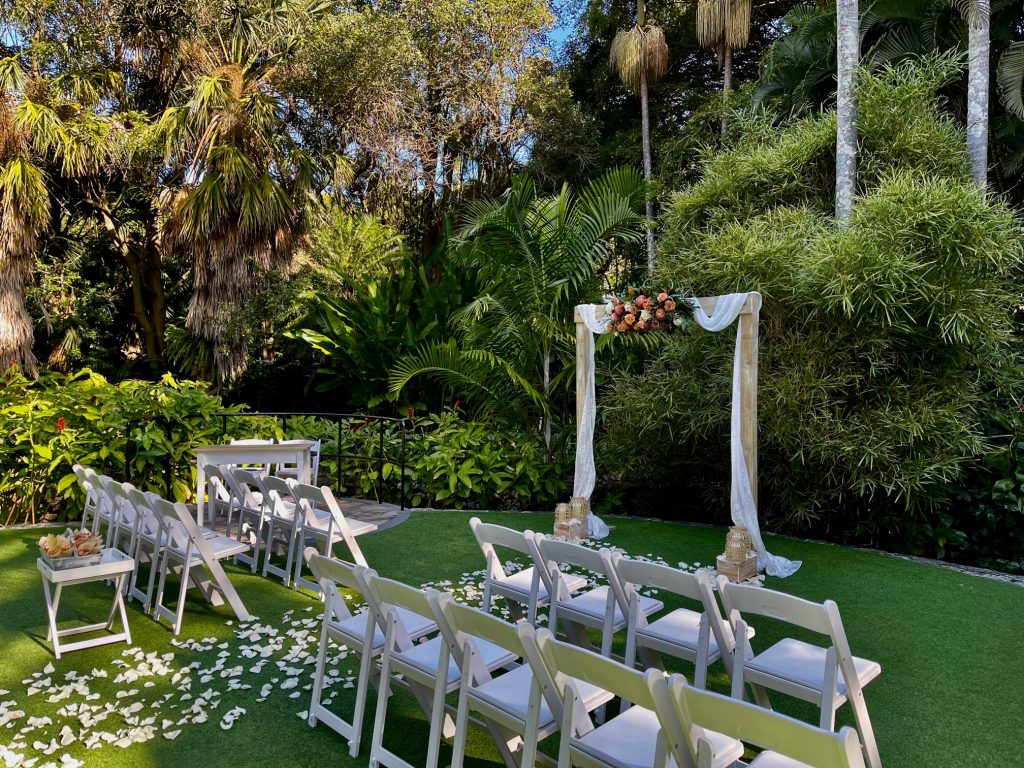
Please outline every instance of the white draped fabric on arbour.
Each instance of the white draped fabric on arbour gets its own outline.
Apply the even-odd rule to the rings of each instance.
[[[706,299],[686,298],[693,308],[693,320],[703,329],[713,332],[725,330],[739,319],[751,323],[746,334],[738,326],[733,366],[733,387],[731,413],[731,514],[734,524],[749,531],[761,568],[770,575],[784,577],[796,572],[802,563],[771,554],[766,549],[760,534],[754,486],[757,472],[749,469],[756,466],[756,385],[757,325],[762,296],[756,292],[730,294]],[[596,414],[594,355],[594,335],[610,331],[608,305],[577,305],[577,442],[575,468],[574,496],[589,499],[597,483],[593,448]],[[603,539],[609,528],[595,515],[590,515],[589,535]],[[747,407],[753,413],[745,413],[742,392],[745,372],[753,378],[746,385],[754,388]],[[744,452],[744,419],[752,419],[750,444]]]

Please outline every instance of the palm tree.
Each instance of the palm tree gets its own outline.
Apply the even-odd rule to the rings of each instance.
[[[38,234],[46,229],[49,219],[49,201],[43,170],[31,160],[26,134],[15,124],[13,111],[5,99],[0,102],[0,355],[1,367],[6,367],[9,361],[16,363],[26,375],[33,376],[36,370],[32,347],[33,336],[31,320],[25,308],[25,292],[30,281]]]
[[[48,184],[51,177],[74,178],[78,181],[118,162],[121,148],[121,133],[111,121],[94,108],[109,84],[103,73],[72,71],[50,77],[32,60],[36,53],[31,48],[23,60],[16,55],[0,58],[0,362],[4,368],[12,360],[28,376],[36,373],[31,319],[25,307],[25,291],[31,280],[33,263],[39,237],[49,229],[51,208]]]
[[[193,291],[186,322],[188,329],[211,345],[220,379],[228,382],[244,372],[247,356],[240,316],[254,271],[288,264],[303,232],[308,198],[317,176],[313,160],[286,130],[286,105],[272,87],[273,78],[292,41],[280,32],[280,21],[274,4],[261,18],[240,15],[230,26],[232,34],[217,50],[208,51],[204,70],[190,85],[186,103],[166,109],[160,123],[169,163],[184,178],[180,188],[163,193],[164,248],[191,258],[193,265]]]
[[[625,86],[639,95],[641,106],[643,170],[645,179],[650,182],[652,178],[652,169],[648,87],[666,72],[668,63],[668,49],[663,30],[655,25],[648,25],[646,19],[645,0],[637,0],[637,24],[629,30],[620,30],[613,39],[610,55],[610,63]],[[646,236],[647,269],[650,274],[654,268],[654,233],[649,224]],[[653,198],[649,197],[644,206],[648,220],[653,223]]]
[[[573,307],[596,294],[596,274],[612,258],[616,241],[641,242],[645,220],[641,210],[648,193],[646,181],[634,169],[611,169],[577,195],[564,186],[558,194],[544,195],[528,175],[516,175],[510,189],[497,200],[469,202],[453,247],[454,258],[464,267],[476,271],[482,293],[453,317],[458,337],[447,342],[428,344],[400,361],[390,372],[390,391],[397,395],[415,376],[427,375],[453,387],[464,401],[480,409],[501,411],[522,419],[527,426],[540,425],[549,455],[552,448],[552,420],[559,417],[554,395],[559,388],[565,390],[571,381],[574,356]]]
[[[749,41],[752,7],[752,0],[699,0],[697,7],[697,34],[698,42],[702,47],[715,49],[723,70],[723,106],[727,106],[732,84],[732,53],[735,48],[744,48]],[[727,129],[727,119],[723,114],[722,123],[722,133]]]
[[[856,71],[859,63],[860,47],[858,2],[854,0],[837,0],[837,107],[836,111],[837,129],[835,205],[835,216],[840,225],[844,227],[849,223],[852,207],[856,173],[857,132]]]
[[[989,0],[953,0],[954,4],[965,18],[968,26],[968,61],[967,146],[971,161],[972,174],[978,186],[985,187],[987,183],[988,161],[988,146],[990,55],[990,29],[991,9]]]

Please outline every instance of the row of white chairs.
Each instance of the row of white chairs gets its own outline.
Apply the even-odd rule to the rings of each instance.
[[[207,465],[203,468],[208,481],[207,496],[211,509],[223,509],[227,517],[227,531],[232,531],[232,516],[237,513],[235,537],[250,544],[250,550],[237,556],[237,560],[250,566],[254,574],[259,569],[264,577],[270,574],[280,577],[286,585],[296,589],[300,586],[317,591],[318,584],[302,576],[302,551],[308,544],[317,547],[322,554],[329,555],[336,544],[344,542],[356,564],[368,564],[355,538],[377,530],[377,524],[347,519],[329,487],[302,484],[293,480],[236,467]],[[285,563],[283,568],[273,562],[275,548],[285,552]],[[262,567],[259,561],[262,549]]]
[[[391,687],[400,685],[412,692],[430,722],[424,767],[438,768],[442,738],[453,738],[452,768],[462,768],[470,721],[486,730],[495,742],[507,767],[531,768],[541,758],[537,745],[549,736],[559,733],[558,766],[594,768],[717,768],[742,764],[746,744],[764,750],[748,764],[760,768],[864,768],[858,733],[849,727],[833,733],[745,702],[689,686],[683,676],[652,669],[643,672],[556,638],[548,629],[538,629],[527,622],[512,624],[432,589],[423,590],[382,577],[366,567],[330,559],[309,548],[305,555],[326,599],[309,716],[310,726],[322,721],[349,741],[350,755],[358,756],[370,682],[378,689],[369,760],[371,768],[413,768],[385,746],[384,738]],[[333,644],[345,646],[360,658],[354,713],[350,722],[328,708],[323,700],[327,662]],[[630,704],[604,723],[595,714],[616,697]],[[353,614],[342,590],[361,593],[366,608]],[[445,697],[458,691],[458,705],[452,709]]]
[[[171,502],[152,492],[144,492],[129,483],[123,483],[76,464],[73,470],[86,496],[82,526],[98,534],[105,525],[104,546],[118,549],[134,559],[135,567],[125,587],[128,598],[139,600],[146,614],[151,612],[155,620],[168,619],[175,634],[179,633],[182,622],[187,588],[194,585],[215,603],[224,597],[234,604],[242,604],[218,562],[247,552],[250,545],[197,526],[185,504]],[[163,604],[168,573],[175,573],[179,579],[178,598],[173,609]],[[141,583],[141,564],[150,565],[145,584]]]
[[[557,631],[560,625],[575,645],[590,646],[584,627],[601,631],[601,656],[610,657],[614,634],[625,630],[624,665],[663,668],[662,654],[694,663],[693,686],[704,689],[709,667],[720,659],[731,680],[733,698],[744,700],[748,685],[757,704],[770,709],[768,689],[813,703],[820,709],[819,728],[834,730],[837,709],[849,702],[871,767],[880,768],[880,760],[863,689],[882,672],[878,663],[853,656],[837,604],[831,600],[820,604],[761,587],[731,583],[723,577],[717,578],[719,605],[711,575],[702,569],[693,574],[662,564],[629,558],[608,548],[596,549],[482,522],[476,517],[469,522],[486,561],[483,607],[488,612],[496,595],[505,598],[508,605],[534,625],[538,607],[548,606],[548,627]],[[780,621],[826,638],[826,646],[787,637],[758,652],[754,647],[755,632],[750,616]],[[534,565],[521,569],[506,569],[497,549],[501,548],[528,555]],[[671,593],[685,605],[666,611],[663,602],[642,593],[655,590]],[[606,583],[596,587],[578,573],[581,568],[599,576]]]

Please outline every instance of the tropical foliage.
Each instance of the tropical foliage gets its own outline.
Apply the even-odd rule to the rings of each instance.
[[[0,496],[5,511],[0,523],[37,522],[62,511],[70,520],[79,515],[84,500],[71,468],[78,463],[177,500],[193,500],[195,493],[195,447],[217,441],[222,427],[214,416],[225,409],[220,399],[206,393],[202,384],[177,381],[168,375],[155,384],[132,379],[115,385],[88,369],[71,374],[46,373],[34,380],[25,378],[14,365],[0,375]]]
[[[500,411],[526,428],[540,423],[549,455],[553,447],[553,422],[563,425],[574,357],[573,307],[599,295],[596,277],[613,267],[617,242],[641,242],[645,223],[642,212],[648,190],[642,176],[633,169],[614,169],[575,194],[565,185],[557,194],[544,194],[527,174],[515,177],[509,190],[497,200],[468,204],[453,245],[456,261],[476,270],[480,294],[452,317],[456,335],[451,339],[426,345],[399,361],[390,372],[390,391],[400,393],[414,379],[423,375],[446,385],[472,409]]]
[[[987,199],[971,182],[962,132],[940,113],[937,93],[955,70],[941,60],[924,67],[905,64],[865,77],[860,92],[863,191],[847,229],[839,231],[829,218],[834,126],[831,114],[798,120],[776,133],[770,119],[749,121],[736,148],[706,161],[703,180],[677,194],[668,213],[661,276],[666,284],[686,284],[702,295],[758,288],[766,298],[761,318],[760,397],[761,512],[780,526],[942,556],[952,535],[925,532],[938,519],[951,520],[965,471],[994,448],[978,418],[979,409],[1008,408],[1021,358],[1008,311],[1019,284],[1024,232],[1007,206]],[[692,499],[686,514],[700,514],[700,507],[723,510],[728,492],[728,398],[732,366],[731,341],[695,333],[676,335],[645,369],[646,387],[613,384],[604,401],[608,435],[603,460],[606,473],[667,489],[683,478],[672,499]],[[654,434],[669,435],[679,449],[664,461],[646,462],[615,449]],[[973,520],[959,516],[960,535],[969,536]]]

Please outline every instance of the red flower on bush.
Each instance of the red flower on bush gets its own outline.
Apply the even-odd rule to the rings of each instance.
[[[410,406],[407,411],[407,414],[408,418],[412,418],[414,414],[414,409]]]
[[[59,432],[63,432],[65,430],[66,424],[64,417],[59,417],[57,421],[57,428]]]

